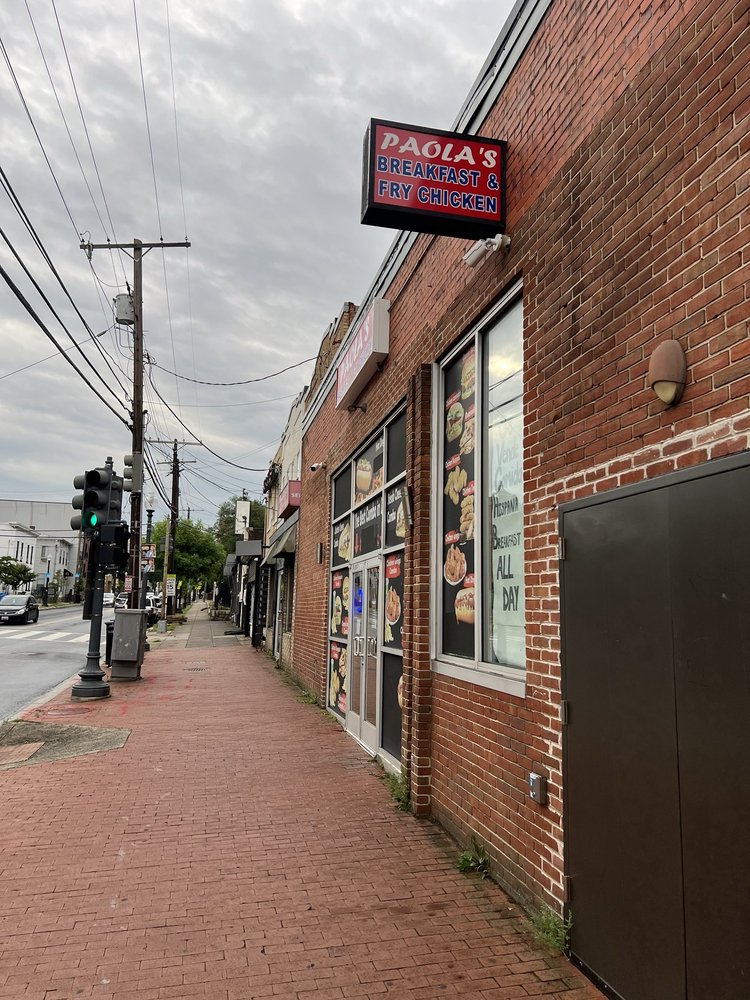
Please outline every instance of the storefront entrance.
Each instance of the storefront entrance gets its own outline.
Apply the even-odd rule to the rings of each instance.
[[[745,454],[656,480],[649,484],[562,507],[560,532],[566,543],[561,575],[563,634],[563,691],[569,720],[564,729],[566,868],[570,881],[573,956],[624,1000],[744,1000],[748,995],[750,904],[750,803],[744,778],[750,698],[748,651],[750,647],[750,461]]]
[[[380,618],[380,557],[366,562],[353,565],[351,571],[351,586],[350,643],[351,657],[349,678],[350,682],[346,722],[347,730],[353,735],[374,755],[378,748],[378,720],[377,693],[379,689],[380,655],[378,639]]]

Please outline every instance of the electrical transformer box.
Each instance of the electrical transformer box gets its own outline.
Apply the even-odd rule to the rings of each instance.
[[[115,298],[115,313],[116,323],[121,324],[130,325],[134,325],[134,308],[131,295],[127,293],[120,293]]]

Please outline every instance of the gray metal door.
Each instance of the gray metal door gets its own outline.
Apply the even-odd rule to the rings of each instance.
[[[654,481],[640,491],[626,490],[562,508],[560,520],[567,554],[562,564],[563,690],[569,717],[564,736],[566,868],[571,878],[572,951],[575,958],[624,1000],[744,1000],[750,993],[750,799],[737,783],[748,749],[750,612],[750,469],[734,459]]]

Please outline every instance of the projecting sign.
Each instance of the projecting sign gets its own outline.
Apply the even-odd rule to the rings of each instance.
[[[362,322],[358,325],[337,368],[336,399],[336,407],[342,407],[354,402],[389,352],[389,302],[384,299],[374,299]]]
[[[298,480],[289,480],[279,496],[277,508],[279,518],[284,519],[288,518],[300,505],[301,495],[301,482]]]
[[[362,224],[466,238],[476,239],[502,234],[505,228],[505,169],[506,147],[505,141],[372,119],[365,136],[363,169]]]

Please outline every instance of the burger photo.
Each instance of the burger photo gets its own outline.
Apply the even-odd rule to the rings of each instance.
[[[450,443],[460,437],[463,425],[464,409],[460,402],[455,402],[448,410],[446,418],[446,438]]]

